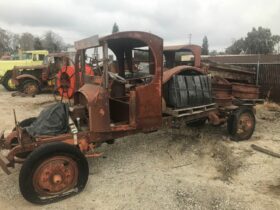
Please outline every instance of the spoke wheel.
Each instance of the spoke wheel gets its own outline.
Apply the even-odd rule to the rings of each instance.
[[[231,136],[232,139],[238,141],[245,140],[249,139],[252,135],[254,131],[255,127],[255,117],[253,111],[249,108],[241,108],[234,112],[229,118],[227,123],[228,131]]]
[[[57,77],[56,85],[57,87],[57,91],[61,97],[61,102],[63,99],[64,98],[69,99],[73,97],[75,86],[75,72],[74,67],[70,66],[65,66],[65,70],[64,68],[60,71],[58,72]]]

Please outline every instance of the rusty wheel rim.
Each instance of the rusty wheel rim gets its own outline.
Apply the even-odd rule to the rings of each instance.
[[[33,185],[35,190],[42,196],[48,196],[60,194],[66,192],[70,190],[77,184],[78,174],[78,167],[76,162],[72,158],[64,156],[57,156],[44,160],[35,171],[33,178]]]
[[[253,123],[253,119],[251,115],[247,113],[244,113],[240,115],[237,127],[237,132],[240,136],[244,136],[248,135],[251,131],[253,127],[254,121]]]
[[[25,93],[28,94],[33,94],[37,93],[38,90],[37,85],[33,84],[28,84],[26,88],[25,89]]]

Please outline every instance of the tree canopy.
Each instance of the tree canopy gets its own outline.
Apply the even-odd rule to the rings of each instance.
[[[248,54],[264,54],[273,53],[275,45],[280,42],[280,36],[278,35],[272,35],[271,30],[267,28],[259,27],[257,28],[259,29],[253,28],[252,31],[248,32],[246,37],[245,38],[241,38],[233,42],[233,44],[227,48],[226,49],[226,53],[231,54],[239,54],[243,52],[243,53]]]
[[[0,53],[3,54],[5,52],[10,51],[10,44],[11,38],[9,33],[5,30],[0,28]]]
[[[19,34],[15,34],[0,28],[0,56],[6,53],[16,53],[19,48],[23,50],[40,50],[45,49],[49,51],[50,52],[59,52],[66,49],[67,45],[66,46],[61,36],[51,31],[46,32],[42,37],[35,36],[32,34],[27,32],[25,33]]]
[[[34,39],[34,43],[33,47],[34,45],[34,50],[43,50],[44,49],[42,44],[42,40],[38,37],[35,37]]]
[[[49,31],[44,34],[44,38],[42,40],[42,44],[44,49],[46,49],[50,52],[59,52],[63,50],[64,50],[65,46],[65,43],[64,45],[62,37],[55,33],[51,31]]]
[[[209,53],[209,46],[207,36],[204,36],[202,46],[202,55],[208,55]]]
[[[23,50],[34,50],[34,36],[30,33],[24,33],[20,36],[19,40],[20,48]]]

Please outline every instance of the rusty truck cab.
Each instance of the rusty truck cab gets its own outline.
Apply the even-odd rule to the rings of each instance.
[[[86,45],[87,40],[82,40],[76,43],[76,47],[80,56],[77,60],[81,60],[81,72],[84,65],[86,50],[90,48],[95,48],[99,47],[99,51],[102,51],[102,70],[99,76],[95,76],[90,80],[84,81],[85,84],[75,93],[74,98],[75,107],[85,107],[85,120],[81,119],[85,124],[90,132],[92,141],[102,141],[134,133],[135,132],[156,130],[161,126],[162,120],[161,104],[162,66],[162,43],[162,39],[149,33],[141,32],[120,32],[111,35],[96,39],[93,44]],[[146,50],[149,55],[148,64],[146,69],[138,69],[134,67],[134,51],[140,49]],[[115,60],[109,59],[109,51],[114,54]]]
[[[163,50],[163,52],[165,59],[165,68],[170,69],[180,65],[184,65],[193,66],[199,68],[201,67],[201,47],[197,45],[176,45],[172,46],[165,46]]]

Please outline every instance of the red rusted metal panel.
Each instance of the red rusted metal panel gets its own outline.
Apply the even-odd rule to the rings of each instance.
[[[232,94],[235,98],[244,99],[258,99],[259,97],[259,86],[249,84],[235,83],[231,83],[232,85]]]
[[[110,118],[109,107],[108,94],[107,90],[100,86],[91,84],[85,84],[84,86],[80,88],[78,92],[76,94],[80,93],[84,95],[87,100],[84,105],[88,105],[89,119],[90,126],[89,124],[90,131],[97,132],[106,132],[110,131]]]
[[[136,114],[137,126],[139,129],[148,130],[156,130],[161,127],[162,121],[162,109],[161,105],[162,103],[161,98],[162,92],[161,87],[156,84],[150,84],[152,85],[145,86],[141,86],[137,87],[136,92]]]
[[[180,73],[180,72],[187,71],[195,71],[199,73],[199,74],[203,74],[204,73],[202,69],[196,67],[188,66],[178,66],[176,67],[175,67],[171,69],[167,70],[163,72],[163,84],[164,84],[171,79],[173,75],[176,75]]]
[[[228,106],[232,105],[232,86],[227,80],[223,78],[218,76],[214,76],[212,79],[212,86],[213,98],[216,103],[220,106]]]

